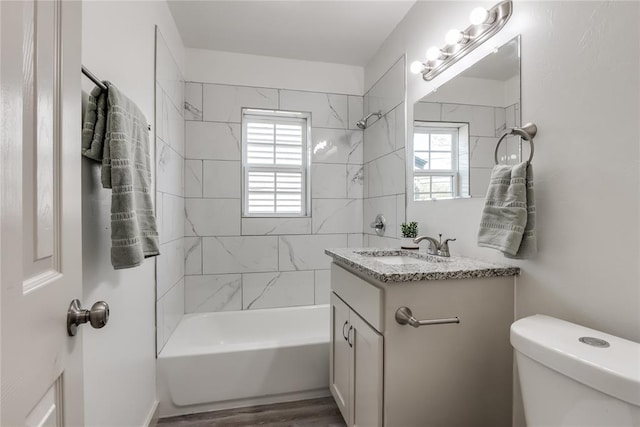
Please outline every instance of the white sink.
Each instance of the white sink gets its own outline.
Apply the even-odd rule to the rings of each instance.
[[[428,262],[429,261],[422,260],[414,257],[406,256],[379,256],[375,257],[376,261],[386,264],[391,265],[421,264],[420,263]]]

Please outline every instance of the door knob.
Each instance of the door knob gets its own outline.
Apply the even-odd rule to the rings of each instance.
[[[103,301],[99,301],[93,304],[90,310],[82,309],[80,301],[78,299],[74,299],[69,306],[67,318],[67,331],[69,336],[75,336],[77,332],[77,327],[85,323],[89,322],[93,328],[99,329],[103,327],[107,324],[109,317],[109,307],[107,303]]]

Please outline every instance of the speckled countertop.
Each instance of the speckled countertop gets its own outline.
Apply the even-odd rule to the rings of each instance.
[[[325,253],[333,258],[338,264],[342,264],[374,278],[381,282],[403,282],[427,280],[439,280],[514,276],[520,273],[519,267],[462,257],[455,257],[445,258],[416,251],[384,248],[337,248],[335,249],[326,249]],[[417,260],[413,263],[407,263],[400,265],[392,265],[379,261],[381,256],[396,256],[409,257]]]

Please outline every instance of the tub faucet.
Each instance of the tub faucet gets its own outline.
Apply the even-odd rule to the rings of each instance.
[[[445,257],[450,257],[450,252],[448,242],[450,241],[454,241],[457,239],[446,239],[442,243],[442,234],[439,234],[439,241],[434,238],[426,236],[420,236],[413,239],[413,242],[417,244],[426,239],[429,243],[427,250],[428,254],[440,256]]]

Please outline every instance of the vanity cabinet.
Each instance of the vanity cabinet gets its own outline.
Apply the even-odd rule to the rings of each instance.
[[[379,280],[352,266],[334,261],[331,268],[331,343],[330,390],[348,426],[371,427],[421,427],[430,426],[453,427],[510,427],[512,415],[512,351],[509,341],[509,327],[513,320],[514,281],[512,276],[493,277],[485,270],[476,277],[453,278],[387,282]],[[460,323],[414,327],[397,323],[394,312],[401,307],[409,307],[418,320],[459,317]]]
[[[371,427],[382,427],[382,409],[383,339],[382,335],[369,325],[354,311],[347,306],[336,294],[332,292],[331,301],[330,390],[348,426]]]

